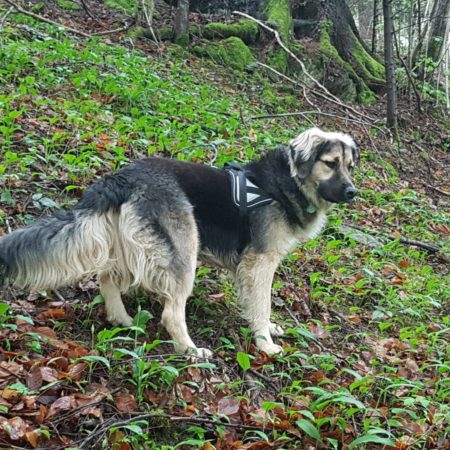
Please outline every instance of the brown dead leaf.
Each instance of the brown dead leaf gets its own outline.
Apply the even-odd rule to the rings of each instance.
[[[137,404],[135,399],[133,395],[129,393],[118,393],[114,398],[114,403],[117,408],[120,412],[132,412],[136,410],[137,408]]]
[[[11,376],[19,376],[22,374],[23,370],[23,366],[15,362],[0,361],[0,379],[3,378],[7,378]]]
[[[82,374],[86,369],[89,365],[85,362],[79,362],[81,363],[71,364],[69,367],[67,374],[68,377],[76,381],[78,381],[82,379]]]
[[[62,411],[66,411],[72,409],[74,406],[74,401],[72,396],[64,396],[59,398],[53,403],[52,403],[49,409],[47,414],[46,419],[48,419],[58,414]]]
[[[223,397],[225,398],[221,398],[218,402],[217,412],[226,416],[234,415],[239,413],[240,406],[240,402],[237,398],[233,397]]]
[[[39,389],[42,385],[43,384],[43,380],[42,376],[41,369],[39,366],[35,365],[30,370],[26,377],[26,384],[29,389],[35,391]]]
[[[19,392],[13,389],[7,389],[7,388],[2,391],[0,391],[0,395],[6,400],[13,400],[11,401],[18,400],[21,396],[22,394]]]
[[[27,425],[21,417],[14,417],[1,424],[4,431],[8,434],[10,439],[14,441],[19,440],[25,437],[25,434],[27,429]]]
[[[49,383],[54,382],[58,380],[58,372],[54,369],[50,367],[40,367],[42,378],[45,381]]]
[[[47,327],[36,327],[32,330],[36,333],[45,338],[56,340],[57,338],[56,332],[53,330]]]
[[[40,313],[36,318],[39,320],[57,319],[58,320],[63,319],[67,317],[66,311],[63,309],[60,308],[56,309],[50,309],[46,311]]]

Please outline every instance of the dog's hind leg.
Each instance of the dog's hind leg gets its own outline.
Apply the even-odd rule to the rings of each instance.
[[[170,206],[161,200],[157,204],[160,210],[158,216],[147,214],[156,207],[154,202],[143,197],[138,199],[135,204],[124,205],[121,215],[122,245],[125,263],[132,279],[132,285],[139,286],[161,298],[164,305],[162,316],[162,323],[174,342],[176,353],[189,353],[202,357],[209,357],[212,353],[206,349],[197,348],[189,335],[185,318],[185,310],[186,302],[193,288],[198,250],[198,232],[191,205],[184,201],[179,194],[179,198],[171,199]],[[146,211],[147,215],[140,217],[140,211]]]
[[[281,334],[281,328],[270,322],[271,306],[271,288],[274,273],[279,263],[279,257],[275,254],[259,254],[250,250],[244,254],[237,268],[236,275],[236,286],[240,301],[243,318],[249,322],[250,327],[254,334],[257,347],[261,350],[269,354],[275,354],[282,352],[282,347],[274,343],[271,336]]]
[[[103,272],[99,277],[100,291],[104,299],[107,319],[111,324],[126,326],[132,326],[132,319],[127,312],[122,301],[120,291],[118,287],[107,273]]]

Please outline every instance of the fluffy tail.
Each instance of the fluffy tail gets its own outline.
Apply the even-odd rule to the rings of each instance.
[[[108,266],[114,233],[114,225],[115,219],[113,211],[94,212],[90,210],[77,209],[69,211],[61,211],[51,217],[41,220],[30,226],[19,230],[0,238],[0,281],[5,276],[11,279],[17,287],[36,289],[53,288],[70,284],[92,276]]]

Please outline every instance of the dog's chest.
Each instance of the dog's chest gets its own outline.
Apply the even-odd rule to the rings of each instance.
[[[284,256],[291,252],[299,243],[306,242],[318,236],[326,223],[327,219],[326,213],[322,212],[318,212],[306,225],[293,228],[289,226],[284,222],[280,224],[272,229],[272,240],[276,251],[282,256]]]

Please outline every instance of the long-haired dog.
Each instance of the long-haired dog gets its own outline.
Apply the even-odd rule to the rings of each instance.
[[[128,326],[132,323],[120,295],[138,286],[157,296],[163,305],[162,322],[175,343],[176,352],[189,352],[205,357],[211,354],[209,350],[196,347],[189,335],[185,319],[185,305],[193,286],[197,259],[223,267],[233,274],[243,316],[249,323],[259,349],[270,354],[281,352],[281,347],[273,342],[272,336],[282,336],[283,330],[271,322],[271,286],[274,273],[281,259],[299,243],[315,237],[325,225],[327,211],[336,203],[350,202],[357,192],[351,180],[351,172],[358,156],[354,141],[347,135],[313,128],[304,132],[283,146],[242,167],[229,170],[159,158],[143,158],[113,174],[104,177],[91,186],[73,209],[60,211],[27,227],[0,238],[0,272],[14,281],[16,286],[34,289],[55,288],[97,275],[109,322]]]

